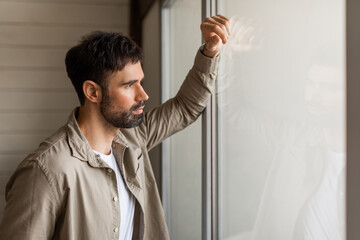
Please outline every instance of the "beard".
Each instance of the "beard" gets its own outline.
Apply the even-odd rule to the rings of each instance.
[[[144,106],[146,102],[142,101],[134,105],[127,111],[117,111],[112,109],[113,104],[111,99],[108,93],[106,91],[103,96],[102,100],[100,104],[100,112],[104,118],[108,123],[114,127],[119,128],[131,128],[136,127],[142,124],[143,120],[143,113],[134,115],[132,112],[140,107]]]

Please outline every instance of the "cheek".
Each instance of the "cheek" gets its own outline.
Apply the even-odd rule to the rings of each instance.
[[[128,110],[134,103],[134,96],[131,91],[119,91],[111,95],[111,101],[114,106],[112,106],[118,108],[116,109],[121,109]]]

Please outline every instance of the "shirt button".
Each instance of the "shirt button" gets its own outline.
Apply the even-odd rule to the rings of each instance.
[[[118,198],[115,196],[114,198],[113,196],[113,201],[116,202],[117,202]]]
[[[116,233],[119,231],[118,227],[115,227],[113,231]]]
[[[112,169],[109,168],[107,169],[108,173],[112,173]]]

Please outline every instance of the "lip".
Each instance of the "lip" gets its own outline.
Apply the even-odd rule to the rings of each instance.
[[[139,114],[143,113],[144,106],[142,106],[138,108],[133,111],[134,114]]]

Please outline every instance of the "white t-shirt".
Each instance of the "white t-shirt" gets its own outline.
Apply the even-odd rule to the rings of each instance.
[[[119,168],[115,159],[112,148],[111,149],[111,154],[107,155],[100,153],[94,150],[93,151],[101,157],[101,159],[105,161],[114,171],[116,175],[118,192],[118,196],[120,207],[120,215],[121,219],[119,235],[119,240],[131,240],[133,232],[133,222],[135,207],[134,198],[127,188],[120,173]]]

